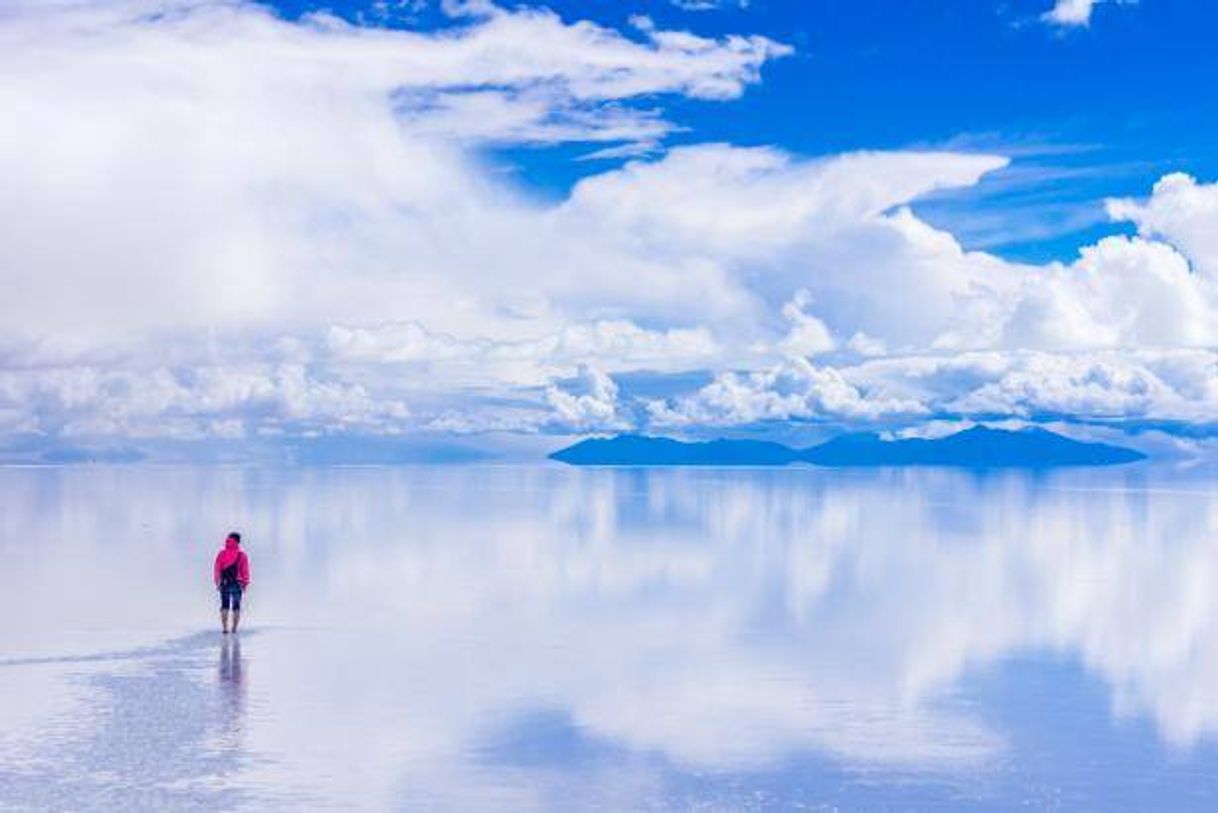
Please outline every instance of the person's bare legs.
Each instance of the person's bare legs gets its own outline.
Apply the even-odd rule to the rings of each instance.
[[[221,609],[220,614],[223,633],[226,634],[229,632],[229,611]]]
[[[237,631],[240,615],[240,610],[233,610],[231,614],[232,618],[231,632],[236,633]]]

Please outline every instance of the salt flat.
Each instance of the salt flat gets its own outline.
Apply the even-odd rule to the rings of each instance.
[[[0,807],[7,809],[571,809],[758,808],[795,806],[1128,809],[1208,806],[1218,800],[1218,483],[1209,474],[1142,465],[1115,470],[979,475],[947,470],[583,470],[542,466],[267,469],[142,467],[0,469],[0,549],[5,569],[7,620],[0,628]],[[242,529],[254,569],[244,628],[236,639],[219,634],[210,559],[230,528]]]

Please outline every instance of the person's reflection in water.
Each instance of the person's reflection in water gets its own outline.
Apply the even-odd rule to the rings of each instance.
[[[241,640],[235,636],[228,636],[221,642],[218,672],[218,683],[220,698],[219,713],[222,717],[221,730],[228,746],[237,746],[236,738],[240,735],[243,723],[245,691],[245,664],[241,654]]]

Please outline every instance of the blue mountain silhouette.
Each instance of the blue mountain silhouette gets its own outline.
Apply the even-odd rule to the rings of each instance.
[[[977,426],[942,438],[886,440],[875,434],[848,434],[806,449],[795,449],[778,443],[748,440],[723,440],[689,443],[666,438],[632,435],[587,439],[549,455],[553,459],[573,465],[726,466],[779,466],[800,462],[823,466],[951,466],[971,468],[1089,466],[1116,465],[1145,459],[1144,453],[1110,444],[1077,441],[1041,428],[1030,428],[1013,431]]]
[[[619,435],[611,438],[587,439],[549,455],[553,459],[574,465],[645,465],[668,466],[755,465],[785,465],[798,459],[796,450],[778,443],[746,440],[716,440],[708,442],[689,443],[666,438],[635,435]]]

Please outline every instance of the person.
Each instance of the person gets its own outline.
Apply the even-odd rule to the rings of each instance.
[[[232,532],[226,538],[224,547],[216,555],[213,571],[214,581],[222,602],[220,611],[223,634],[230,633],[230,612],[231,614],[231,632],[236,633],[239,623],[242,597],[250,582],[249,556],[240,548],[241,538],[240,533]]]

